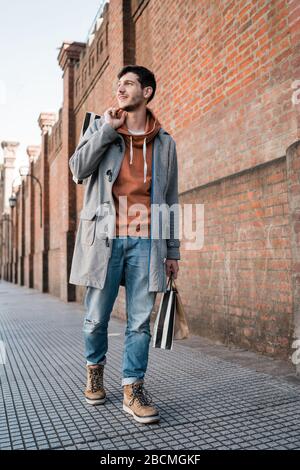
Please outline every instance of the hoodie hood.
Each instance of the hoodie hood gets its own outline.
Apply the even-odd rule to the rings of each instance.
[[[147,107],[146,110],[146,125],[145,132],[141,134],[135,134],[131,133],[124,122],[123,125],[116,129],[118,133],[122,134],[125,140],[125,144],[130,150],[130,164],[132,164],[134,157],[134,148],[143,148],[144,172],[144,182],[146,182],[147,169],[146,154],[146,147],[148,143],[152,141],[159,131],[161,127],[161,125],[157,118],[151,109]],[[123,110],[119,108],[119,112],[123,112]]]

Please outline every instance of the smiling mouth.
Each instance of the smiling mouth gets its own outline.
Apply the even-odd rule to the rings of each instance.
[[[127,99],[128,97],[123,96],[119,96],[119,99],[124,100],[122,99]]]

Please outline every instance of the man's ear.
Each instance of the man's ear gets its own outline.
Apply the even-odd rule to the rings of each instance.
[[[148,86],[144,88],[144,97],[148,99],[149,99],[152,94],[153,90],[154,89],[150,86]],[[145,95],[146,93],[146,97]]]

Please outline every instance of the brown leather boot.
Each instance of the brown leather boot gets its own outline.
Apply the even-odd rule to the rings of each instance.
[[[103,380],[104,364],[100,364],[96,365],[86,365],[87,371],[87,384],[84,392],[87,403],[91,405],[96,405],[103,404],[106,400],[106,393],[103,384]]]
[[[144,388],[143,381],[139,381],[133,384],[123,386],[124,390],[123,410],[132,415],[136,421],[140,423],[147,424],[151,423],[158,422],[160,418],[158,409],[152,404],[152,400],[148,392]]]

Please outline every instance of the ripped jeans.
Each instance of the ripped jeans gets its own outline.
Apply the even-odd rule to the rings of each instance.
[[[122,385],[133,383],[144,378],[148,363],[149,347],[151,338],[150,327],[150,317],[155,301],[157,292],[148,292],[148,268],[150,244],[150,238],[130,236],[112,238],[112,252],[109,260],[104,288],[100,289],[87,285],[84,301],[86,311],[83,329],[85,349],[85,356],[87,365],[96,364],[106,364],[106,355],[108,348],[108,324],[119,289],[123,274],[125,279],[126,305],[126,317],[127,321],[123,356],[122,375]]]

